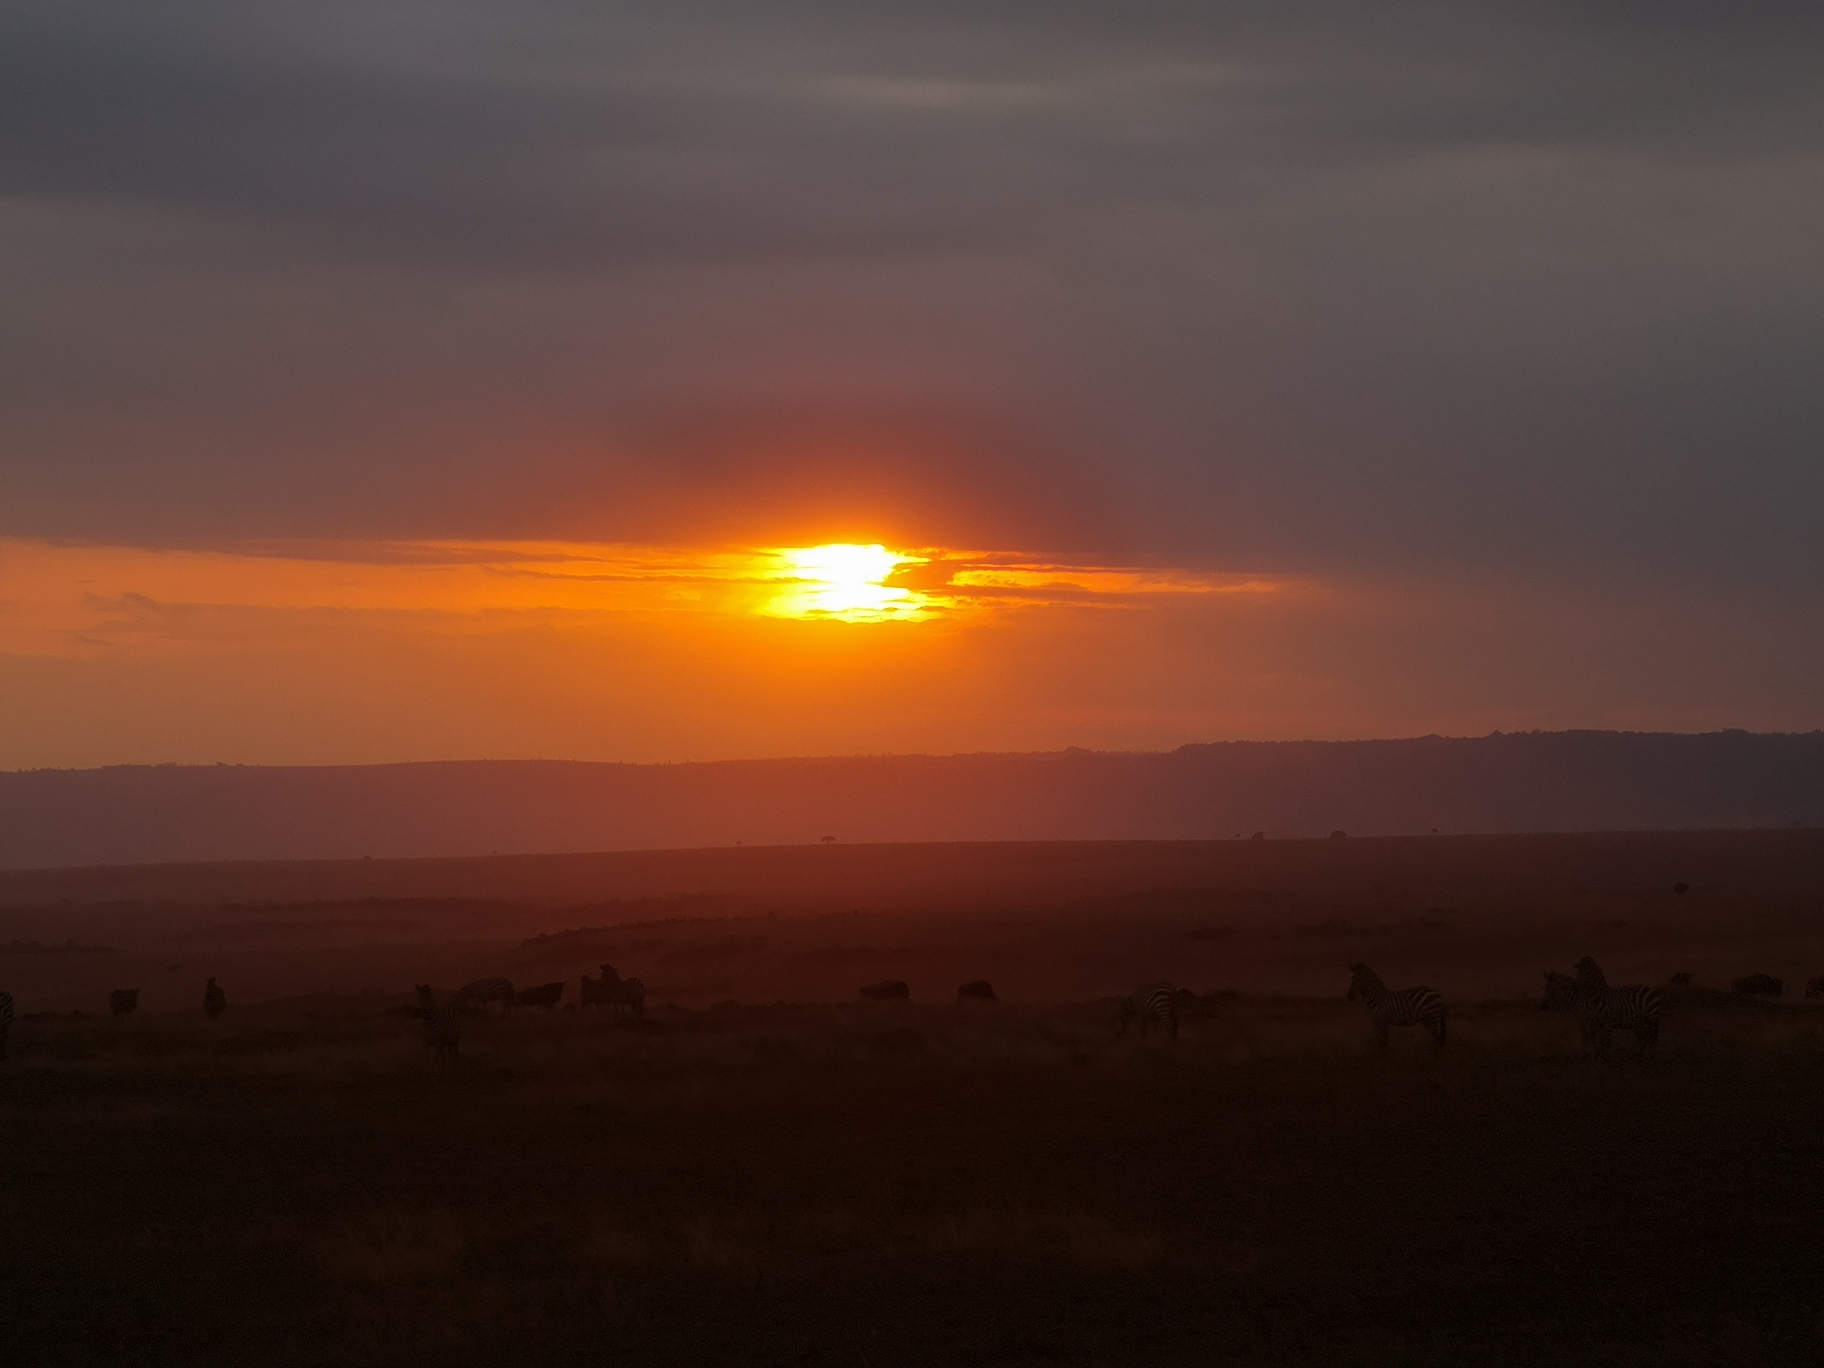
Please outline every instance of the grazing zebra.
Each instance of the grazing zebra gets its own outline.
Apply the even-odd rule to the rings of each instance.
[[[858,994],[864,1001],[877,1002],[909,1002],[909,985],[903,981],[884,981],[861,987]]]
[[[1742,995],[1759,995],[1777,997],[1783,995],[1783,981],[1763,973],[1757,973],[1732,981],[1732,992]]]
[[[538,1007],[548,1011],[554,1008],[562,996],[566,984],[562,981],[542,985],[521,990],[517,995],[517,1005],[527,1007]]]
[[[14,1017],[14,999],[10,993],[0,991],[0,1062],[7,1058],[7,1040]]]
[[[1808,998],[1816,996],[1824,996],[1824,976],[1811,978],[1807,985],[1804,996]]]
[[[1378,975],[1362,962],[1350,965],[1352,977],[1346,1000],[1361,1001],[1367,1008],[1380,1045],[1384,1050],[1389,1044],[1389,1027],[1420,1024],[1440,1048],[1446,1043],[1446,1017],[1444,1001],[1436,990],[1425,986],[1416,986],[1395,992],[1388,989]]]
[[[646,990],[643,981],[637,978],[621,979],[611,965],[605,963],[600,966],[601,977],[593,980],[584,974],[581,984],[581,1004],[585,1009],[597,1005],[609,1006],[612,1019],[618,1020],[622,1009],[628,1008],[636,1019],[642,1019]]]
[[[211,1021],[219,1020],[226,1008],[227,1002],[225,992],[218,986],[215,977],[209,977],[207,983],[203,1001],[203,1009]]]
[[[957,992],[957,1002],[962,1003],[972,1003],[992,1005],[999,1001],[991,983],[985,980],[979,980],[960,985]]]
[[[1141,986],[1118,1003],[1111,1023],[1117,1039],[1124,1037],[1129,1025],[1137,1021],[1143,1040],[1156,1022],[1175,1040],[1178,1032],[1182,992],[1168,981]]]
[[[1615,1029],[1626,1029],[1635,1035],[1637,1060],[1657,1044],[1661,1001],[1653,989],[1639,985],[1615,988],[1577,980],[1549,971],[1545,974],[1546,988],[1542,1008],[1570,1012],[1578,1022],[1586,1045],[1592,1047],[1599,1058],[1606,1059],[1610,1056],[1611,1034]]]
[[[109,997],[109,1008],[111,1017],[116,1019],[136,1011],[138,999],[138,988],[113,990]]]
[[[516,993],[509,979],[497,977],[474,981],[463,986],[456,995],[455,1004],[459,1009],[477,1011],[485,1015],[490,1003],[500,1003],[504,1013],[516,1003]]]
[[[432,987],[420,984],[415,986],[421,1023],[421,1033],[427,1059],[442,1067],[453,1065],[458,1057],[461,1034],[461,1013],[458,1003],[452,1002],[440,1008],[435,1002]]]

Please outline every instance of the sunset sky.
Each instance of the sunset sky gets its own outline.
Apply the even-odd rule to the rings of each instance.
[[[1817,729],[1824,712],[1824,9],[1806,4],[844,3],[158,5],[16,0],[0,25],[0,768],[158,761],[300,763],[529,756],[652,761],[817,753],[1166,747],[1225,738],[1382,736],[1567,727]]]

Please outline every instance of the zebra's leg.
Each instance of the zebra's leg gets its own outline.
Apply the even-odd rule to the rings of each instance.
[[[1389,1029],[1387,1023],[1376,1021],[1375,1026],[1379,1048],[1384,1051],[1389,1048]]]
[[[1175,1041],[1177,1037],[1179,1028],[1179,1015],[1175,1008],[1170,1013],[1167,1019],[1167,1023],[1170,1037]]]

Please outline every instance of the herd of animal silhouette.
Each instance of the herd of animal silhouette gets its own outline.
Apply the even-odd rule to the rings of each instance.
[[[1586,955],[1571,976],[1547,971],[1543,1008],[1570,1013],[1581,1027],[1585,1047],[1606,1059],[1610,1056],[1612,1032],[1625,1029],[1635,1037],[1637,1059],[1657,1046],[1661,994],[1646,985],[1610,986],[1596,961]],[[439,1004],[431,985],[415,985],[416,1003],[398,1010],[420,1019],[427,1058],[440,1065],[453,1064],[458,1055],[464,1017],[531,1008],[555,1011],[564,995],[565,980],[517,990],[507,978],[474,980]],[[1354,963],[1347,998],[1366,1007],[1380,1047],[1387,1047],[1391,1027],[1420,1025],[1440,1049],[1448,1037],[1443,996],[1426,985],[1391,991],[1367,964]],[[1111,1027],[1118,1039],[1135,1025],[1143,1038],[1157,1025],[1175,1039],[1182,1014],[1199,996],[1167,981],[1143,985],[1117,1003]],[[639,978],[621,978],[610,964],[602,964],[599,977],[581,976],[579,998],[582,1010],[607,1009],[616,1021],[625,1013],[637,1022],[643,1020],[647,987]],[[910,1003],[910,989],[905,981],[889,980],[861,987],[860,999],[876,1003]],[[1737,995],[1779,997],[1785,992],[1782,980],[1759,973],[1735,980],[1730,987]],[[999,1000],[989,981],[977,980],[959,986],[957,1004],[991,1006]],[[212,1022],[220,1019],[228,1007],[225,991],[210,976],[203,997],[203,1010]],[[138,1006],[138,989],[116,989],[108,997],[111,1018],[131,1016]],[[0,1059],[4,1059],[14,1009],[11,995],[0,991]],[[1809,981],[1805,998],[1824,997],[1824,975]],[[1692,976],[1681,972],[1667,982],[1673,991],[1689,990]],[[563,1003],[564,1011],[576,1011],[579,1004]]]

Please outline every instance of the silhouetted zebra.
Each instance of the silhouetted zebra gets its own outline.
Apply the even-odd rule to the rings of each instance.
[[[7,1058],[7,1040],[14,1017],[14,1000],[10,993],[0,991],[0,1062]]]
[[[427,1059],[440,1066],[454,1065],[459,1052],[461,1032],[461,1015],[457,1004],[453,1002],[442,1007],[435,1003],[433,991],[429,985],[416,985],[422,1038]]]
[[[637,1020],[642,1020],[646,990],[643,981],[636,977],[622,979],[610,964],[604,963],[599,966],[601,975],[596,993],[597,1000],[609,1006],[612,1019],[618,1019],[623,1008],[628,1009]]]
[[[565,985],[563,980],[521,990],[517,995],[517,1005],[527,1007],[540,1007],[548,1011],[552,1010],[561,999]]]
[[[1656,1046],[1661,1002],[1657,992],[1640,984],[1613,988],[1597,981],[1598,974],[1574,980],[1553,972],[1546,972],[1546,991],[1541,1006],[1548,1010],[1569,1011],[1578,1022],[1586,1044],[1593,1047],[1599,1058],[1609,1058],[1612,1032],[1618,1028],[1634,1033],[1637,1059]]]
[[[1118,1003],[1111,1024],[1115,1029],[1117,1039],[1123,1037],[1129,1025],[1137,1020],[1143,1039],[1147,1036],[1153,1024],[1160,1024],[1175,1040],[1179,1024],[1180,990],[1168,981],[1141,986]]]
[[[226,1009],[227,1001],[225,993],[218,985],[214,977],[209,976],[203,1000],[203,1009],[211,1021],[218,1020]]]
[[[491,1002],[501,1004],[503,1012],[512,1008],[516,1001],[516,994],[511,982],[502,976],[472,982],[463,986],[456,995],[455,1004],[457,1008],[478,1010],[485,1015]]]
[[[1387,1048],[1389,1027],[1421,1024],[1439,1047],[1446,1043],[1446,1017],[1444,1001],[1438,991],[1426,986],[1416,986],[1395,992],[1388,989],[1378,975],[1362,962],[1350,965],[1352,977],[1347,999],[1361,1002],[1367,1007],[1381,1048]]]

